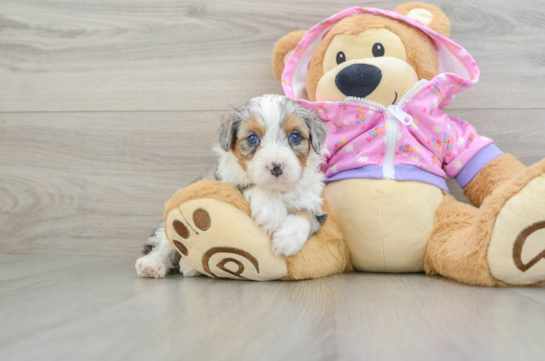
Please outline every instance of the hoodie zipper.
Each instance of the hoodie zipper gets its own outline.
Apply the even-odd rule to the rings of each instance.
[[[401,107],[406,101],[408,97],[412,95],[415,91],[428,82],[427,80],[423,79],[416,83],[400,98],[396,104],[386,107],[376,102],[357,97],[347,97],[344,101],[352,101],[368,105],[383,110],[387,117],[386,150],[383,165],[383,179],[395,179],[395,152],[397,143],[398,131],[399,126],[398,122],[402,122],[406,126],[410,125],[413,121],[411,116],[404,112]]]

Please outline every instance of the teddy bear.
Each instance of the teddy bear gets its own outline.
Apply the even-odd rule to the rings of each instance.
[[[490,138],[480,135],[467,121],[446,114],[442,109],[454,99],[455,95],[478,82],[479,72],[476,62],[464,48],[449,39],[450,23],[446,15],[436,6],[411,1],[392,11],[361,7],[350,8],[332,16],[310,29],[293,32],[277,41],[272,58],[273,73],[281,82],[286,95],[306,108],[314,110],[328,126],[327,151],[322,167],[327,183],[323,194],[324,210],[330,214],[321,230],[307,241],[298,253],[290,257],[276,256],[270,251],[270,238],[253,223],[249,205],[239,191],[230,184],[205,180],[193,184],[177,193],[166,204],[163,220],[168,240],[196,270],[210,277],[258,280],[292,280],[314,278],[350,271],[399,273],[418,272],[450,278],[466,284],[485,286],[511,286],[536,285],[545,283],[545,159],[528,168],[510,154],[503,153]],[[459,202],[449,194],[445,179],[447,175],[457,180],[471,204]]]

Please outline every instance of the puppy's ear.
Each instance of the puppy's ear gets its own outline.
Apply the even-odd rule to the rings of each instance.
[[[449,36],[451,25],[447,16],[437,6],[416,2],[410,2],[396,7],[395,12],[417,21],[425,25],[443,35],[447,37]]]
[[[231,150],[234,145],[236,141],[236,137],[242,118],[241,120],[239,109],[235,107],[231,107],[230,112],[226,115],[223,116],[220,126],[218,130],[219,142],[220,147],[227,152]]]
[[[288,34],[277,41],[274,47],[272,59],[272,63],[273,73],[280,82],[285,65],[291,54],[295,49],[299,42],[307,32],[303,30],[299,30]]]
[[[300,115],[306,124],[309,130],[310,134],[311,145],[315,152],[319,154],[324,146],[328,130],[327,126],[319,116],[313,112],[305,109],[304,114]]]

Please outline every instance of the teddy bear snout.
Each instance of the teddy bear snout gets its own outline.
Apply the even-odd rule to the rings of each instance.
[[[382,72],[378,67],[369,64],[357,63],[348,66],[341,70],[335,77],[335,83],[337,87],[344,95],[364,98],[373,92],[377,88],[381,81],[382,77]]]

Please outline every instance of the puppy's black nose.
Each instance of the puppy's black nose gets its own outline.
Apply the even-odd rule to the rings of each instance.
[[[353,64],[341,70],[336,76],[335,83],[338,88],[344,95],[364,98],[370,94],[376,89],[380,82],[382,77],[381,70],[375,66],[367,64]]]
[[[278,177],[282,174],[283,170],[283,165],[278,163],[273,162],[268,168],[270,171],[273,176]]]

